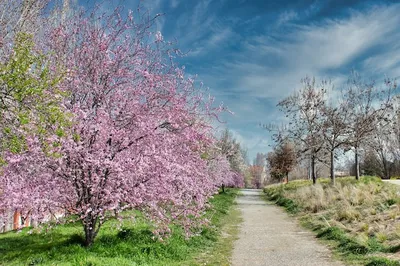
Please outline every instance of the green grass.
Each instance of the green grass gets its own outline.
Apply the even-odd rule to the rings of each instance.
[[[201,253],[196,256],[191,260],[185,262],[184,265],[205,265],[226,266],[230,265],[230,260],[232,253],[234,242],[237,238],[239,231],[239,226],[242,220],[241,216],[240,211],[236,206],[234,206],[229,212],[227,216],[222,219],[220,225],[221,229],[220,233],[221,233],[217,241],[214,245],[204,249]]]
[[[210,200],[212,208],[207,211],[206,215],[211,221],[211,225],[203,228],[200,234],[189,239],[185,238],[180,227],[172,226],[172,235],[163,242],[153,239],[150,226],[145,220],[138,218],[135,223],[130,220],[124,220],[122,231],[117,228],[117,221],[113,220],[105,223],[93,245],[88,248],[82,247],[82,227],[77,223],[57,226],[46,232],[37,232],[31,233],[29,229],[25,229],[20,232],[11,232],[0,235],[0,265],[116,265],[120,266],[129,265],[197,265],[197,258],[204,258],[206,252],[209,265],[225,265],[218,263],[229,261],[230,251],[230,245],[235,237],[235,223],[239,222],[234,205],[234,199],[239,191],[231,189],[225,193],[221,193]],[[224,236],[229,233],[229,237]]]
[[[336,256],[352,265],[400,265],[400,261],[392,259],[397,257],[400,250],[400,226],[398,222],[400,218],[400,198],[399,188],[391,184],[384,183],[379,178],[367,176],[357,182],[354,177],[338,178],[335,186],[330,185],[330,179],[320,179],[314,187],[310,181],[303,180],[290,182],[289,184],[269,186],[264,189],[266,198],[283,207],[290,213],[298,218],[303,226],[315,232],[316,236],[330,246],[334,248]]]

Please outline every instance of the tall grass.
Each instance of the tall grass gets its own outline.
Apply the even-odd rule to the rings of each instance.
[[[279,205],[283,206],[290,212],[299,216],[303,224],[316,232],[318,237],[334,242],[339,253],[354,262],[360,262],[371,265],[400,265],[398,262],[391,262],[387,257],[396,257],[400,258],[400,254],[396,254],[400,249],[400,187],[382,182],[379,178],[371,177],[364,177],[358,182],[352,178],[338,178],[335,186],[331,185],[329,179],[321,179],[315,186],[308,181],[293,181],[287,185],[269,186],[264,189],[267,198],[274,201]],[[372,258],[369,254],[384,254],[382,258]],[[383,261],[388,264],[378,264]]]
[[[29,229],[25,229],[20,232],[11,232],[4,234],[0,234],[0,265],[117,265],[121,266],[128,265],[196,265],[194,258],[201,255],[205,249],[209,251],[209,258],[214,252],[221,256],[222,251],[217,250],[222,228],[228,218],[238,191],[233,189],[217,195],[210,201],[211,207],[205,214],[211,222],[210,226],[204,227],[199,235],[186,239],[180,227],[171,227],[172,235],[163,242],[154,239],[151,231],[152,227],[144,218],[138,218],[135,222],[125,219],[121,230],[117,228],[117,221],[110,221],[105,224],[94,244],[89,248],[82,247],[82,228],[78,223],[57,226],[47,232],[33,232]]]

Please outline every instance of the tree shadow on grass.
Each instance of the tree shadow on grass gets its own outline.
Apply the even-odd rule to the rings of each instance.
[[[21,261],[33,265],[36,263],[30,263],[31,260],[36,261],[41,261],[40,257],[49,257],[54,249],[56,250],[66,246],[76,244],[76,236],[71,237],[70,234],[55,233],[47,234],[42,233],[38,234],[30,234],[16,232],[14,233],[8,233],[7,236],[0,238],[0,262],[8,262]]]
[[[4,236],[0,236],[0,264],[35,265],[43,263],[54,263],[67,261],[82,262],[88,257],[100,257],[107,258],[122,257],[133,261],[146,263],[161,258],[173,258],[178,259],[177,254],[185,254],[187,251],[183,246],[180,238],[176,237],[172,239],[171,243],[158,241],[148,228],[136,228],[132,229],[124,229],[118,232],[105,230],[95,241],[91,247],[83,247],[83,234],[76,234],[55,232],[34,234],[20,233],[8,233]]]

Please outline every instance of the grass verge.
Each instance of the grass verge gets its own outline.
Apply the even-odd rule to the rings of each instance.
[[[163,242],[153,239],[150,225],[143,219],[138,219],[134,222],[125,219],[122,230],[117,228],[117,221],[113,220],[106,222],[94,244],[87,249],[81,245],[82,237],[82,228],[78,223],[57,226],[46,232],[33,232],[27,228],[19,232],[11,232],[0,235],[0,265],[80,265],[84,266],[105,265],[197,265],[204,265],[204,262],[211,262],[205,265],[228,265],[229,258],[232,244],[237,232],[236,224],[240,219],[234,206],[234,200],[239,190],[230,189],[225,193],[218,194],[210,200],[211,207],[205,214],[211,221],[210,225],[203,228],[200,234],[186,240],[180,227],[172,227],[172,235]]]
[[[299,218],[302,225],[314,231],[318,238],[322,239],[335,249],[336,253],[347,263],[355,265],[400,265],[400,187],[382,182],[380,179],[372,177],[364,177],[358,182],[352,177],[350,178],[339,178],[336,185],[332,186],[329,179],[322,179],[314,186],[308,181],[293,181],[288,184],[269,186],[264,189],[267,199],[274,201],[278,205],[283,206],[288,212]]]
[[[223,266],[227,266],[231,265],[230,260],[232,254],[234,242],[237,238],[239,231],[239,225],[242,221],[240,210],[235,206],[233,206],[225,218],[221,221],[220,228],[221,228],[219,237],[218,238],[214,245],[204,249],[202,252],[195,256],[190,260],[183,263],[182,265],[208,265]]]

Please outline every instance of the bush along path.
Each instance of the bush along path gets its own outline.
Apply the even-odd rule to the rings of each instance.
[[[239,235],[239,239],[235,242],[232,260],[232,265],[237,266],[251,265],[252,266],[262,265],[281,266],[338,266],[343,264],[333,261],[329,249],[316,241],[312,234],[304,231],[293,221],[285,214],[283,210],[265,201],[262,197],[262,190],[241,190],[242,195],[237,198],[238,206],[242,213],[243,221]]]
[[[264,190],[267,198],[278,205],[282,206],[299,220],[303,226],[314,231],[317,237],[333,247],[335,253],[348,265],[389,266],[400,266],[400,187],[389,183],[382,182],[379,178],[371,177],[362,177],[359,182],[352,178],[338,178],[336,185],[332,186],[329,179],[319,179],[317,185],[311,185],[311,181],[293,181],[284,185],[267,186]]]

